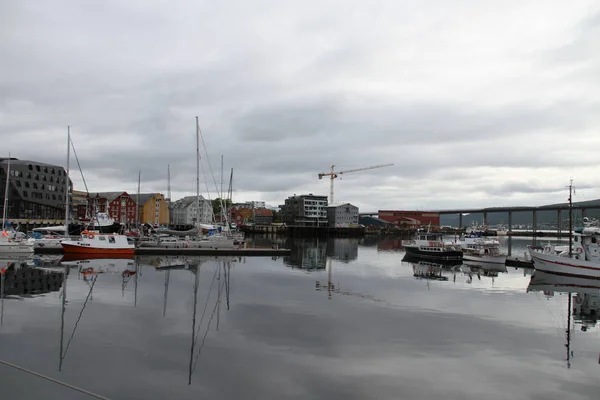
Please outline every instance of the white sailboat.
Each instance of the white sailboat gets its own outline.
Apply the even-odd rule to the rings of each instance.
[[[234,238],[222,233],[217,233],[206,237],[195,240],[190,240],[187,247],[196,248],[227,249],[231,249],[235,248]],[[200,233],[203,226],[208,226],[200,222],[200,186],[199,182],[200,178],[199,176],[200,172],[200,131],[198,117],[196,117],[196,208],[197,212],[196,223],[196,227]],[[212,228],[212,225],[207,225]]]
[[[8,197],[10,186],[10,162],[11,158],[10,153],[7,161],[6,180],[3,206],[2,227],[2,232],[0,236],[0,253],[33,253],[34,249],[32,244],[26,241],[23,241],[17,238],[15,231],[10,231],[6,230],[6,220],[8,205]]]

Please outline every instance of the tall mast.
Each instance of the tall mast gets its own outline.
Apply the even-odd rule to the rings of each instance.
[[[168,166],[168,191],[167,196],[168,194],[168,201],[169,221],[168,225],[170,225],[172,220],[171,211],[171,192],[170,173],[170,163]]]
[[[572,203],[573,181],[571,178],[569,186],[569,199],[568,197],[569,205],[569,257],[572,257],[572,239],[573,241],[572,232],[573,226],[572,217],[572,213],[573,207]]]
[[[66,196],[65,205],[65,237],[68,238],[69,236],[69,221],[70,213],[69,211],[70,203],[69,199],[70,195],[70,189],[69,185],[70,177],[69,179],[70,173],[70,141],[71,143],[70,134],[70,126],[68,126],[67,151],[66,177],[66,191],[65,198]]]
[[[567,355],[567,367],[570,368],[571,366],[570,360],[571,356],[571,320],[572,298],[571,292],[568,292],[568,317],[567,321],[566,338],[567,342],[565,346],[566,347]]]
[[[200,165],[200,160],[199,137],[199,127],[198,116],[195,117],[196,121],[196,225],[198,228],[200,221],[200,197],[199,199],[200,193],[199,183]]]
[[[8,195],[10,176],[10,163],[11,155],[9,151],[9,157],[7,161],[6,181],[4,199],[3,211],[2,226],[2,231],[6,230],[5,229],[5,224],[7,212],[8,200]]]
[[[136,229],[139,229],[139,206],[140,208],[139,200],[140,196],[141,176],[141,171],[139,171],[138,174],[138,185],[137,189],[136,206]]]
[[[221,202],[221,213],[220,220],[221,224],[223,223],[224,219],[223,200],[223,155],[221,155],[221,169],[220,174],[221,182],[220,193],[219,197]],[[225,203],[226,205],[226,200]]]

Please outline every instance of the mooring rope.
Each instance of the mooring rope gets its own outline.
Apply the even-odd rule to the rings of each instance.
[[[50,377],[19,366],[2,360],[0,360],[0,364],[6,365],[7,366],[27,373],[35,376],[49,381],[68,388],[82,393],[95,398],[103,400],[111,400],[106,397],[102,396],[86,390],[64,382],[58,380]]]

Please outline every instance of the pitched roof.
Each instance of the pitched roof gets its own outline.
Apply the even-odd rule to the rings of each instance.
[[[273,211],[269,209],[263,208],[257,208],[256,210],[255,208],[254,215],[257,216],[268,217],[272,217],[273,215]]]
[[[121,191],[117,192],[90,192],[88,196],[91,198],[96,197],[103,198],[107,199],[108,202],[112,202],[115,199],[123,194],[127,194],[127,192]]]

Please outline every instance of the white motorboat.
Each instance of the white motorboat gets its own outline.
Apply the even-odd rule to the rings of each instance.
[[[576,230],[573,234],[573,243],[570,258],[568,249],[558,254],[554,251],[550,252],[542,251],[538,251],[532,246],[528,247],[529,254],[536,270],[567,276],[577,276],[591,278],[600,279],[600,227],[598,227],[596,221],[591,222],[586,217],[584,220],[584,227]]]
[[[474,233],[462,237],[461,246],[463,253],[463,260],[494,264],[505,265],[506,261],[506,254],[503,254],[500,250],[500,245],[498,240],[493,238],[484,237],[479,234]]]

